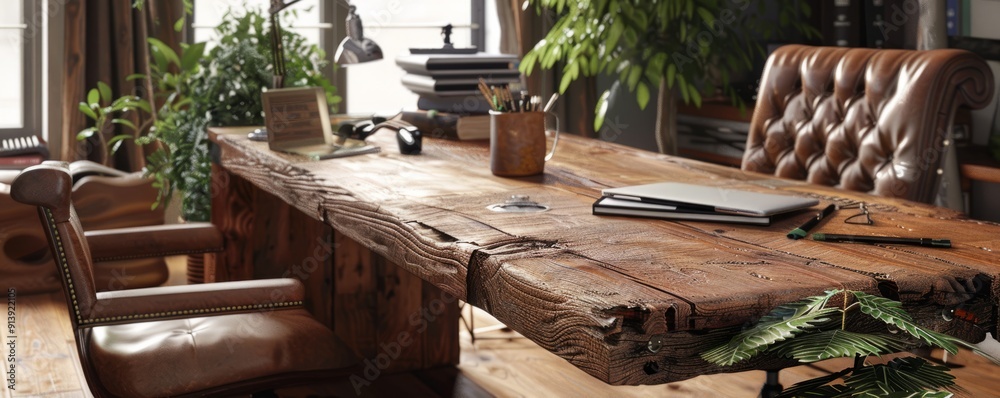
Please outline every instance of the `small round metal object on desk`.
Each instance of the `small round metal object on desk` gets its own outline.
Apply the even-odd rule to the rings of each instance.
[[[486,207],[488,209],[495,212],[518,213],[524,213],[543,212],[549,210],[549,207],[530,200],[529,196],[525,195],[512,195],[510,199],[501,204],[493,204]]]
[[[253,141],[268,141],[268,137],[266,128],[262,127],[254,130],[248,133],[248,138]]]
[[[651,353],[656,353],[662,348],[663,344],[663,335],[656,335],[651,337],[647,344],[647,348]]]

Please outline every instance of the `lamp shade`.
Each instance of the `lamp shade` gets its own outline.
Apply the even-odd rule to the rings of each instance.
[[[356,12],[356,7],[352,5],[349,9],[349,14],[346,20],[347,30],[347,35],[337,48],[335,55],[335,63],[342,65],[347,65],[378,60],[383,58],[383,54],[381,48],[372,40],[364,37],[362,23],[360,18]]]

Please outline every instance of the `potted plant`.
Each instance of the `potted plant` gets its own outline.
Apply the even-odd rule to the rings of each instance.
[[[657,90],[659,106],[657,113],[657,141],[661,152],[676,153],[676,120],[667,116],[676,112],[675,90],[685,102],[700,106],[705,91],[714,95],[717,87],[742,109],[743,104],[730,85],[730,78],[737,73],[753,70],[755,60],[765,54],[759,42],[791,32],[798,32],[808,38],[819,34],[817,29],[803,20],[811,14],[810,1],[776,0],[770,2],[772,13],[768,14],[763,1],[752,7],[750,0],[598,0],[530,0],[539,12],[546,8],[559,15],[551,29],[523,58],[520,71],[530,75],[536,64],[547,70],[561,65],[562,77],[559,89],[563,93],[573,80],[600,74],[618,75],[614,85],[599,97],[595,111],[595,131],[603,124],[609,104],[623,86],[634,95],[640,108],[645,109],[651,99],[652,91]]]
[[[164,60],[157,59],[158,70],[163,71],[175,64],[181,71],[177,84],[170,85],[169,73],[161,73],[161,80],[171,95],[161,108],[159,120],[144,140],[160,142],[162,147],[148,158],[148,169],[159,185],[164,200],[177,190],[181,193],[182,216],[188,221],[208,221],[210,213],[210,162],[206,127],[214,126],[263,125],[261,93],[272,84],[272,72],[269,29],[266,22],[268,18],[259,10],[247,9],[242,15],[228,11],[216,31],[219,42],[194,65],[187,65],[184,61],[191,58],[190,53],[198,54],[204,47],[203,43],[186,46],[180,54],[171,54],[169,47],[153,53],[163,54]],[[284,80],[288,86],[323,86],[334,112],[341,99],[334,88],[322,74],[322,68],[327,65],[324,52],[317,46],[308,44],[301,35],[286,30],[282,35],[288,74]]]
[[[148,73],[131,75],[128,79],[145,79],[153,98],[125,96],[113,100],[110,88],[103,82],[89,92],[87,100],[80,103],[80,110],[96,122],[78,134],[78,140],[97,134],[109,153],[115,151],[125,139],[134,138],[131,134],[113,135],[114,126],[119,125],[138,131],[136,142],[143,145],[154,144],[159,148],[147,158],[147,174],[155,179],[154,185],[160,189],[160,203],[168,201],[174,192],[181,192],[182,217],[189,221],[208,221],[210,209],[209,183],[210,165],[206,127],[214,126],[263,125],[261,95],[272,83],[272,73],[269,29],[262,11],[250,9],[240,14],[228,11],[217,28],[218,44],[206,52],[206,43],[181,44],[181,52],[176,52],[167,44],[155,38],[148,38],[150,59]],[[289,86],[316,86],[324,88],[333,113],[341,100],[334,87],[321,73],[326,64],[324,52],[294,32],[286,31],[282,36],[286,57],[286,81]],[[122,116],[128,112],[139,110],[152,114],[148,124],[137,126]],[[175,25],[178,30],[185,21],[179,20]]]
[[[957,338],[934,331],[917,324],[899,302],[858,291],[837,289],[793,303],[779,306],[747,328],[735,331],[729,341],[700,354],[703,359],[716,365],[729,366],[762,354],[791,358],[806,363],[841,357],[855,357],[855,365],[844,370],[801,382],[782,392],[779,397],[820,396],[853,397],[897,396],[902,397],[949,397],[953,395],[948,389],[954,387],[954,378],[947,367],[933,364],[921,357],[903,357],[893,359],[883,364],[868,364],[865,359],[869,356],[897,352],[918,345],[927,345],[941,348],[953,355],[958,353],[959,347],[969,348],[993,361],[997,360],[968,343]],[[868,331],[850,329],[847,325],[868,325]],[[880,332],[871,325],[886,325]]]

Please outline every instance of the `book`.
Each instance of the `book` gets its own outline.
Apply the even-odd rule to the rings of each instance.
[[[443,96],[421,95],[418,97],[417,108],[420,110],[433,110],[457,114],[462,116],[480,114],[487,114],[492,107],[482,95],[478,93],[473,95],[453,96]]]
[[[956,36],[960,35],[961,29],[961,23],[960,8],[959,6],[960,0],[946,0],[946,14],[945,16],[946,32],[948,36]]]
[[[48,158],[36,152],[35,154],[25,154],[21,155],[0,157],[0,170],[17,170],[40,164]]]
[[[884,36],[885,28],[885,9],[884,0],[864,0],[864,5],[863,9],[864,15],[862,20],[864,23],[864,29],[865,45],[870,48],[885,48],[885,40]]]
[[[862,43],[862,33],[864,29],[860,20],[862,16],[860,0],[834,0],[823,2],[824,25],[822,29],[824,45],[846,47],[859,47]]]
[[[407,72],[422,75],[440,74],[444,71],[460,71],[465,74],[497,74],[497,71],[516,71],[516,65],[519,57],[512,55],[478,53],[474,54],[410,54],[398,56],[395,63]]]
[[[623,216],[692,221],[706,221],[747,224],[766,226],[770,225],[771,217],[767,216],[747,216],[706,211],[688,210],[680,210],[675,206],[616,199],[604,196],[598,199],[592,206],[592,214],[597,215]]]
[[[413,92],[421,95],[442,96],[457,96],[482,95],[478,88],[479,81],[480,77],[439,78],[407,73],[402,78],[402,84],[408,89]],[[489,85],[504,86],[510,86],[512,90],[517,91],[520,87],[520,77],[516,76],[502,77],[486,76],[481,78]]]
[[[452,113],[419,111],[404,111],[395,117],[419,128],[424,137],[454,140],[475,140],[490,139],[490,115],[468,115],[464,116]]]

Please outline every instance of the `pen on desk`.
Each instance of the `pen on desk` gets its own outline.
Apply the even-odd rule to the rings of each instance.
[[[836,204],[831,204],[825,208],[814,217],[810,219],[802,225],[788,233],[787,238],[795,240],[804,238],[811,229],[815,227],[818,223],[837,209]]]
[[[896,244],[915,245],[927,247],[944,248],[951,248],[951,241],[947,239],[915,238],[905,238],[872,236],[848,235],[814,233],[811,238],[816,241],[833,242],[859,243],[874,244]]]

